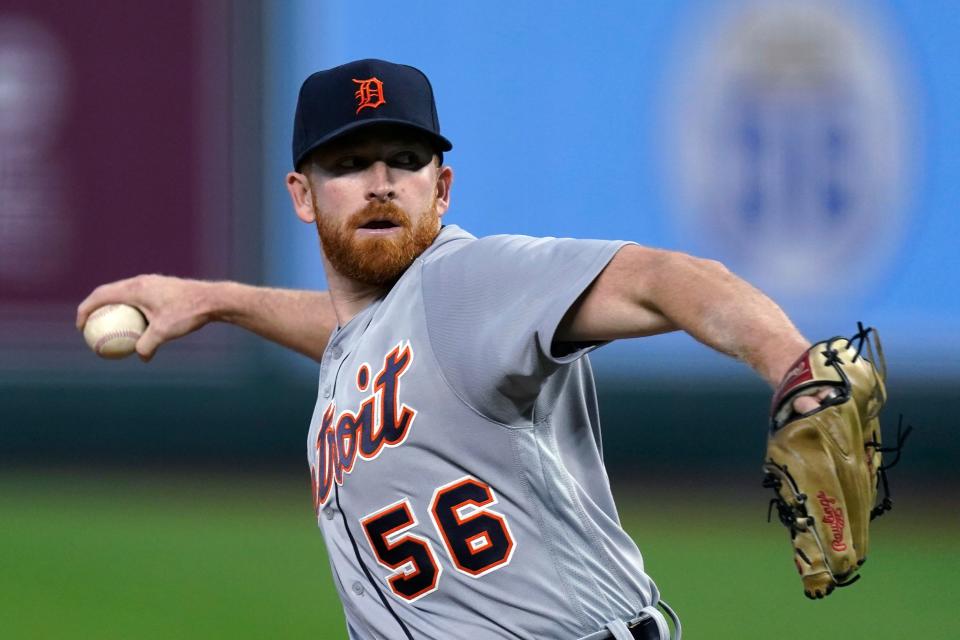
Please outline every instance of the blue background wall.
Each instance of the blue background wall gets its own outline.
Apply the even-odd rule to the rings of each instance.
[[[281,180],[289,167],[290,122],[300,81],[313,71],[367,56],[406,62],[425,70],[434,83],[443,130],[456,146],[446,159],[456,170],[453,207],[446,220],[479,235],[504,233],[628,239],[720,259],[773,295],[811,338],[850,332],[858,319],[880,327],[895,376],[946,381],[960,373],[957,219],[960,132],[955,116],[960,106],[960,76],[948,61],[960,59],[960,13],[954,3],[796,3],[814,13],[825,5],[850,38],[866,42],[869,55],[852,73],[852,81],[881,86],[873,95],[854,96],[851,127],[867,157],[849,160],[839,171],[853,171],[854,188],[881,193],[865,209],[834,225],[812,228],[782,220],[772,230],[785,255],[805,232],[807,245],[794,250],[793,272],[819,284],[814,293],[738,259],[739,247],[710,240],[706,224],[688,224],[691,215],[682,155],[684,128],[698,124],[683,98],[709,99],[708,85],[725,72],[710,61],[744,33],[751,11],[776,15],[791,3],[605,2],[590,7],[574,2],[475,3],[311,2],[268,3],[265,122],[266,272],[273,283],[301,287],[324,287],[314,231],[295,220]],[[742,379],[748,373],[680,335],[608,346],[596,355],[600,370],[642,376],[671,374],[654,363],[669,354],[675,370]],[[892,127],[857,126],[857,120],[882,119],[884,110],[895,113]],[[723,171],[725,158],[706,155],[699,160],[704,171]],[[890,172],[870,168],[886,153],[896,154]],[[713,210],[693,214],[720,217],[728,215],[722,203]],[[846,64],[838,59],[821,63],[828,72]],[[833,253],[818,250],[833,242]]]
[[[770,2],[605,2],[586,10],[584,3],[284,2],[203,4],[202,39],[182,25],[184,41],[203,41],[202,64],[178,63],[199,87],[191,135],[202,130],[203,171],[195,171],[200,194],[191,200],[204,243],[229,259],[229,268],[188,273],[175,265],[111,266],[119,279],[137,268],[194,277],[231,278],[276,286],[324,287],[315,229],[296,220],[283,183],[289,164],[290,128],[298,87],[310,72],[362,57],[382,57],[417,65],[433,80],[444,131],[456,145],[447,158],[457,172],[449,220],[479,235],[506,233],[627,239],[718,258],[772,294],[811,339],[853,331],[857,319],[880,327],[890,366],[890,423],[900,411],[919,428],[906,463],[920,473],[956,472],[960,361],[956,201],[960,174],[960,73],[960,10],[956,2]],[[213,326],[165,347],[148,366],[135,359],[109,363],[92,356],[72,326],[76,299],[54,306],[37,301],[30,309],[0,307],[0,461],[19,465],[56,460],[134,463],[180,461],[283,466],[301,471],[304,435],[316,393],[316,365],[229,327]],[[769,388],[747,368],[679,334],[610,344],[594,354],[610,463],[629,469],[642,452],[645,468],[671,468],[680,459],[752,473],[760,456]],[[104,234],[84,249],[107,257],[119,241],[132,256],[165,256],[164,244],[202,243],[174,219],[159,215],[165,234]],[[65,212],[76,225],[102,224],[101,207],[128,221],[145,214],[129,207],[140,192]],[[831,219],[828,207],[801,208],[809,189],[832,185],[834,179],[859,198]],[[751,210],[738,196],[801,193],[793,202]],[[147,166],[152,177],[190,201],[190,187],[170,182],[164,162]],[[101,108],[126,113],[130,102],[108,91],[99,97]],[[140,68],[136,54],[109,50],[126,73]],[[103,276],[78,270],[65,285],[99,284]],[[0,17],[30,12],[36,3],[21,2]],[[819,141],[848,140],[848,156]],[[768,251],[764,260],[746,259],[756,247]],[[747,172],[757,147],[763,161]],[[154,96],[180,103],[184,96]],[[134,137],[126,128],[110,135]]]

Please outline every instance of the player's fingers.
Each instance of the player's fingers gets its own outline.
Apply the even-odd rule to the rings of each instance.
[[[107,304],[118,303],[130,304],[138,308],[148,321],[152,320],[153,310],[151,306],[152,292],[156,290],[163,277],[155,275],[139,275],[134,277],[105,284],[97,287],[79,305],[77,310],[76,327],[81,330],[90,314],[98,308]]]
[[[90,314],[98,308],[107,304],[127,302],[129,297],[130,284],[133,279],[126,279],[98,286],[78,305],[76,319],[76,328],[82,329]]]
[[[799,414],[805,414],[813,411],[819,408],[825,400],[832,398],[837,395],[836,389],[829,387],[825,387],[810,395],[803,395],[794,399],[793,404],[793,410]]]
[[[820,402],[815,396],[801,396],[793,400],[793,410],[799,414],[805,414],[815,410],[820,406]]]
[[[95,289],[78,305],[76,315],[76,328],[81,330],[84,326],[88,317],[93,310],[107,303],[100,301],[111,297],[103,291],[104,287],[102,286]]]
[[[149,362],[154,356],[160,345],[165,341],[159,329],[155,328],[154,325],[149,325],[138,340],[135,347],[138,355],[143,362]]]

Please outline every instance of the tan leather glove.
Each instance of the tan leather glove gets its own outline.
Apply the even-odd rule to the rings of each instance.
[[[764,471],[767,475],[763,485],[774,489],[777,497],[770,504],[777,507],[780,520],[790,531],[796,566],[802,578],[805,595],[811,598],[823,598],[836,587],[848,585],[858,578],[857,571],[867,557],[870,520],[891,507],[887,496],[876,506],[879,476],[883,471],[879,413],[886,400],[885,364],[876,331],[859,326],[858,334],[850,339],[839,337],[816,343],[790,368],[774,395]],[[819,408],[803,415],[795,413],[792,401],[800,395],[824,396]],[[907,434],[898,434],[898,449]]]

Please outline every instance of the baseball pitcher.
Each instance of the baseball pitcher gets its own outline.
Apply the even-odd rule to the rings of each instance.
[[[428,77],[413,67],[376,60],[362,60],[310,75],[301,87],[293,127],[292,169],[285,179],[297,217],[317,228],[329,292],[301,292],[146,276],[101,286],[78,308],[78,327],[93,309],[110,302],[127,302],[141,309],[151,324],[136,345],[141,357],[149,359],[160,345],[216,320],[232,322],[319,361],[317,402],[305,441],[313,502],[352,640],[681,638],[681,624],[646,571],[640,551],[620,525],[602,458],[597,399],[588,353],[608,341],[682,330],[710,347],[746,362],[774,387],[790,372],[777,395],[767,470],[780,495],[782,520],[795,530],[805,588],[817,595],[850,581],[865,552],[865,520],[876,496],[876,479],[859,471],[880,466],[879,428],[873,422],[885,396],[882,380],[857,341],[837,339],[814,351],[774,302],[715,262],[625,242],[504,236],[480,238],[442,220],[451,204],[454,171],[442,159],[452,145],[442,134]],[[801,433],[804,442],[816,441],[823,429],[843,430],[853,423],[859,430],[846,452],[858,461],[838,482],[825,470],[822,497],[805,486],[803,448],[783,435]],[[859,509],[843,525],[837,517],[849,507]],[[848,477],[856,477],[856,502],[851,502]],[[826,470],[827,453],[812,463]],[[821,350],[836,353],[820,363]]]

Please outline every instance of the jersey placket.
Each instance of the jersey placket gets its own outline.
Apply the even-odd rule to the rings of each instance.
[[[348,529],[348,519],[341,502],[340,487],[334,483],[333,492],[327,504],[323,509],[323,521],[321,525],[328,546],[335,546],[340,553],[356,559],[359,569],[352,562],[340,563],[331,563],[342,592],[341,598],[351,609],[363,607],[362,598],[372,597],[382,603],[385,612],[400,626],[405,638],[410,638],[410,632],[400,620],[376,582],[375,578],[364,564],[357,547],[357,541]],[[349,353],[341,344],[350,337],[341,331],[333,336],[324,354],[321,366],[322,395],[326,401],[337,398],[338,383],[341,371]],[[364,620],[372,614],[368,609],[365,615],[359,616],[359,620]],[[376,594],[367,592],[371,585]],[[364,324],[363,331],[369,323],[368,318]]]
[[[321,364],[320,378],[321,382],[321,395],[327,403],[336,398],[336,390],[340,372],[346,355],[342,346],[343,332],[339,330],[334,336],[324,353]],[[338,511],[332,494],[322,510],[323,520],[321,524],[323,532],[328,544],[335,545],[346,552],[351,549],[351,544],[342,524],[337,521]],[[358,574],[349,580],[343,580],[344,576],[340,576],[344,587],[348,587],[355,598],[364,594],[363,576]]]

